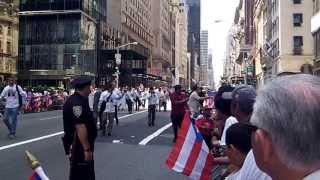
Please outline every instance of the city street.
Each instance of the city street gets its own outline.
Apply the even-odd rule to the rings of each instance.
[[[109,179],[114,180],[128,179],[133,180],[150,180],[171,179],[178,180],[187,178],[171,171],[165,167],[165,161],[171,149],[173,136],[170,124],[169,112],[158,112],[157,115],[156,127],[152,128],[146,126],[147,111],[141,111],[130,115],[120,112],[120,125],[114,127],[113,137],[98,137],[96,144],[95,157],[96,179],[101,180]],[[27,114],[20,116],[17,136],[17,140],[8,140],[6,136],[7,132],[2,122],[0,128],[0,163],[1,169],[0,174],[1,180],[21,180],[26,179],[31,175],[32,171],[28,165],[25,156],[24,151],[29,150],[38,158],[50,179],[55,180],[63,180],[68,178],[68,162],[66,158],[61,144],[62,124],[62,111],[54,111],[52,112],[47,112],[31,114]]]

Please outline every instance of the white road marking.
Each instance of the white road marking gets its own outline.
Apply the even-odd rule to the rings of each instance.
[[[24,141],[17,143],[15,143],[13,144],[0,147],[0,151],[7,149],[13,148],[14,147],[19,146],[30,143],[37,141],[38,141],[50,138],[56,136],[63,134],[65,132],[61,131],[63,132],[59,132],[52,134],[48,135],[37,138]]]
[[[0,151],[1,151],[12,148],[23,145],[31,143],[42,140],[50,138],[61,135],[65,132],[63,131],[59,131],[61,132],[58,132],[51,134],[43,136],[37,138],[31,139],[24,141],[8,145],[2,146],[0,147]],[[140,112],[139,112],[132,114],[127,115],[119,117],[119,119],[122,119],[130,117],[138,114],[141,114],[148,111],[142,111]],[[59,118],[57,117],[50,117],[53,118]]]
[[[61,116],[52,116],[54,117],[42,118],[38,120],[42,121],[54,119],[58,119],[63,117]]]
[[[139,141],[139,145],[143,145],[144,146],[148,143],[153,139],[160,135],[160,134],[172,126],[172,123],[170,123],[166,125],[159,129],[155,132],[144,139],[140,142]]]

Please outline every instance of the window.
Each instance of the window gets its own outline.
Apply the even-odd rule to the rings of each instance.
[[[11,54],[11,42],[7,42],[7,53],[10,54]]]
[[[2,53],[3,52],[2,47],[2,41],[0,39],[0,53]]]
[[[9,25],[7,31],[7,35],[11,35],[11,25]]]
[[[4,26],[0,25],[0,34],[4,33],[3,32],[3,27]]]
[[[299,13],[295,13],[294,15],[293,13],[293,23],[295,27],[300,27],[303,22],[303,14]]]
[[[293,3],[296,4],[301,4],[301,0],[293,0]]]
[[[294,46],[295,48],[299,48],[299,47],[303,46],[303,36],[296,36],[292,37],[294,38]]]

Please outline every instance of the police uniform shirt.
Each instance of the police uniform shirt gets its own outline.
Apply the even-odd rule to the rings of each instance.
[[[73,134],[76,130],[76,125],[84,124],[86,126],[88,135],[88,139],[92,152],[94,149],[94,143],[95,139],[97,136],[97,130],[93,115],[90,109],[88,101],[88,98],[82,96],[77,93],[76,93],[71,96],[70,97],[65,104],[63,111],[63,115],[65,128],[65,131],[69,131],[66,128],[68,120],[69,121],[71,121],[72,127],[71,127],[73,130]],[[83,149],[78,137],[76,139],[76,146],[77,150],[74,151],[82,151],[83,153]]]

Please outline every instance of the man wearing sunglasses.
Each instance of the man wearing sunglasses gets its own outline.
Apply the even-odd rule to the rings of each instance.
[[[252,136],[252,143],[254,155],[258,166],[275,180],[320,180],[320,145],[319,141],[320,133],[320,79],[314,76],[301,74],[282,77],[276,79],[268,84],[259,91],[250,122],[258,128]]]

